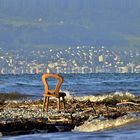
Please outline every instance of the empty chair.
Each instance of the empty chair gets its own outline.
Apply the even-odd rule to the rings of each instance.
[[[44,95],[43,108],[42,108],[44,112],[45,107],[47,112],[48,111],[49,99],[50,97],[54,97],[58,98],[58,111],[60,111],[60,97],[62,97],[63,108],[65,112],[65,101],[64,97],[67,95],[63,92],[60,92],[60,88],[63,82],[63,77],[57,74],[44,74],[42,75],[42,79],[44,86]],[[55,85],[55,89],[52,90],[49,88],[48,81],[47,82],[48,78],[54,78],[58,80],[58,82],[56,86]]]

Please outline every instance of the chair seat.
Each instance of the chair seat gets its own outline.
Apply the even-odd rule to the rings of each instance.
[[[59,96],[62,97],[66,96],[66,93],[62,92],[59,92]]]
[[[48,93],[46,94],[45,92],[44,96],[51,97],[57,97],[57,98],[66,96],[66,93],[62,92],[59,92],[58,96],[54,93]]]

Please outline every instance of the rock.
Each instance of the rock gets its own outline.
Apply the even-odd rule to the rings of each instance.
[[[0,133],[0,137],[4,136],[3,135],[1,131]]]

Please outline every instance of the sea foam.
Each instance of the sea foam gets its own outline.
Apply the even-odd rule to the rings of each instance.
[[[133,99],[136,97],[135,95],[129,92],[117,92],[110,94],[112,93],[108,94],[96,95],[95,97],[95,95],[81,96],[74,96],[74,94],[73,94],[68,91],[66,91],[67,98],[70,99],[74,98],[75,99],[79,101],[87,101],[88,100],[92,102],[98,102],[102,101],[106,99],[111,99],[117,96],[117,97],[121,97],[121,98],[125,97]]]
[[[135,122],[140,121],[140,118],[127,115],[120,117],[116,119],[109,119],[111,120],[105,119],[99,119],[101,118],[95,119],[90,120],[92,119],[90,119],[85,122],[83,123],[85,124],[78,126],[80,127],[75,127],[73,131],[87,132],[91,132],[98,131],[106,129],[110,129],[124,125]]]

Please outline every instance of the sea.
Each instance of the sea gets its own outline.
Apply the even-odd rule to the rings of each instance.
[[[60,74],[64,77],[64,81],[61,87],[61,91],[66,92],[67,96],[78,98],[85,97],[103,97],[107,95],[126,94],[134,96],[140,96],[140,74],[136,73],[119,74],[117,73],[97,73],[99,74],[91,73],[86,74]],[[136,115],[132,114],[137,117],[137,121],[133,121],[130,123],[123,123],[125,119],[125,121],[132,120],[127,116],[124,118],[119,118],[118,122],[113,121],[107,122],[104,126],[112,123],[111,127],[103,129],[103,125],[102,122],[96,123],[93,130],[91,126],[90,128],[86,127],[86,131],[79,129],[75,129],[70,132],[45,133],[15,136],[7,136],[0,138],[0,139],[5,140],[18,140],[22,139],[29,140],[27,139],[36,140],[72,140],[70,139],[77,140],[132,140],[130,139],[136,140],[140,140],[140,114]],[[43,93],[44,89],[43,84],[41,78],[42,74],[26,74],[18,75],[6,74],[4,75],[0,75],[0,93],[8,93],[15,92],[27,95],[31,95],[35,99],[39,99],[43,98]],[[57,81],[50,79],[49,82],[50,88],[54,88]],[[92,122],[93,126],[95,122]],[[94,129],[97,127],[99,129]],[[119,121],[119,126],[118,124]]]

